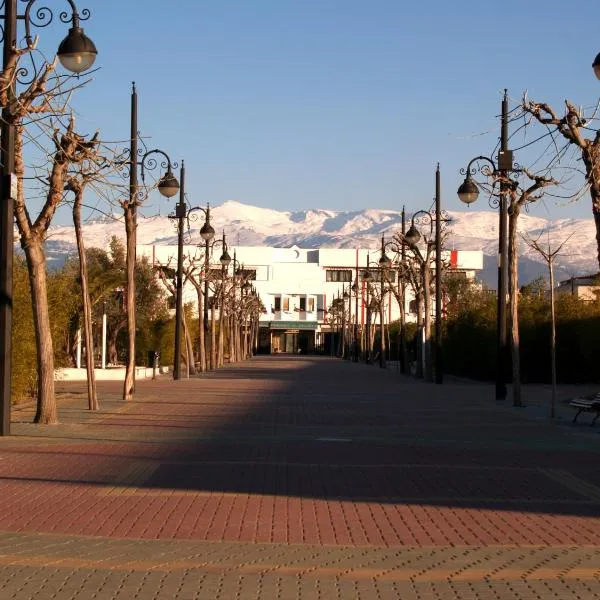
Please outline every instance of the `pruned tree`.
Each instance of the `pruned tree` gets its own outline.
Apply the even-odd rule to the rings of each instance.
[[[518,271],[518,245],[517,241],[518,219],[523,208],[540,200],[543,196],[542,190],[546,187],[559,184],[551,176],[534,174],[526,169],[522,169],[528,180],[528,185],[521,187],[518,181],[508,179],[505,183],[508,201],[508,248],[509,258],[508,262],[509,268],[509,316],[511,324],[510,334],[513,381],[513,405],[522,406],[520,366],[520,341],[518,307],[519,290]]]
[[[584,165],[583,175],[586,184],[583,189],[578,189],[572,196],[577,199],[584,191],[585,187],[589,189],[596,232],[597,260],[600,268],[600,129],[595,129],[591,125],[596,118],[597,106],[589,117],[585,116],[582,109],[578,108],[569,100],[565,100],[565,112],[560,117],[553,107],[546,103],[533,101],[524,95],[521,104],[522,110],[540,124],[547,128],[552,140],[552,146],[554,150],[554,162],[556,166],[568,156],[567,151],[569,146],[575,147]],[[570,164],[569,169],[578,170]],[[560,138],[567,143],[560,143]]]
[[[545,248],[540,241],[541,234],[535,239],[525,235],[522,236],[526,244],[535,251],[543,258],[547,265],[549,274],[550,292],[551,326],[551,374],[552,392],[550,410],[550,417],[555,418],[556,396],[557,373],[556,364],[556,322],[555,309],[554,262],[557,256],[559,256],[564,246],[573,235],[569,236],[553,249],[551,246],[549,237]]]

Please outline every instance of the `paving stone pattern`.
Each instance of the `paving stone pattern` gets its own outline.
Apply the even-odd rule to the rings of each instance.
[[[396,371],[324,358],[257,357],[247,363],[178,382],[165,378],[138,382],[135,401],[122,403],[120,382],[99,382],[101,411],[87,412],[84,386],[73,382],[60,384],[60,426],[31,425],[33,407],[23,407],[13,412],[13,436],[0,439],[0,599],[50,598],[313,599],[460,599],[600,598],[600,437],[594,428],[570,423],[571,412],[561,404],[555,422],[545,418],[547,393],[542,388],[526,387],[527,409],[494,402],[492,386],[449,380],[442,387],[402,377]]]

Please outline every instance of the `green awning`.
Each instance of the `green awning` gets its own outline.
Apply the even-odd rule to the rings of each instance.
[[[318,321],[270,321],[270,329],[285,330],[289,329],[308,330],[316,330],[318,326]]]

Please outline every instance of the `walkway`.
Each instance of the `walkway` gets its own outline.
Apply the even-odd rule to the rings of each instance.
[[[176,383],[167,378],[139,382],[135,402],[120,402],[120,383],[100,382],[102,411],[92,414],[85,410],[85,389],[80,383],[61,384],[60,425],[41,427],[30,424],[31,408],[14,412],[13,437],[0,439],[0,598],[15,599],[263,599],[459,599],[600,598],[600,437],[594,428],[570,425],[567,418],[552,424],[535,408],[517,409],[491,401],[492,387],[456,382],[437,386],[405,378],[393,371],[326,358],[258,357],[247,363]]]

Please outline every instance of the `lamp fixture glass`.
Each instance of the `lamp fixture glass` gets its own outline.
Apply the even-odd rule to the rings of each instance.
[[[175,196],[178,192],[180,188],[179,183],[177,179],[173,174],[170,168],[160,180],[157,187],[160,193],[165,197],[169,198]]]
[[[95,61],[97,54],[97,50],[92,40],[86,36],[82,28],[75,26],[70,28],[68,34],[59,45],[57,53],[59,60],[65,69],[77,74],[85,71],[91,68]]]
[[[412,223],[411,226],[404,236],[406,242],[410,245],[414,245],[418,243],[421,238],[421,235],[417,228]]]
[[[468,175],[458,189],[457,193],[460,200],[464,203],[468,205],[476,201],[479,195],[479,190],[477,185],[471,177]]]
[[[228,254],[227,250],[224,250],[224,251],[220,258],[220,262],[223,266],[228,267],[232,260],[230,255]]]
[[[202,239],[206,242],[212,240],[215,234],[215,229],[211,226],[209,221],[205,221],[205,223],[204,224],[200,230],[200,235]]]

